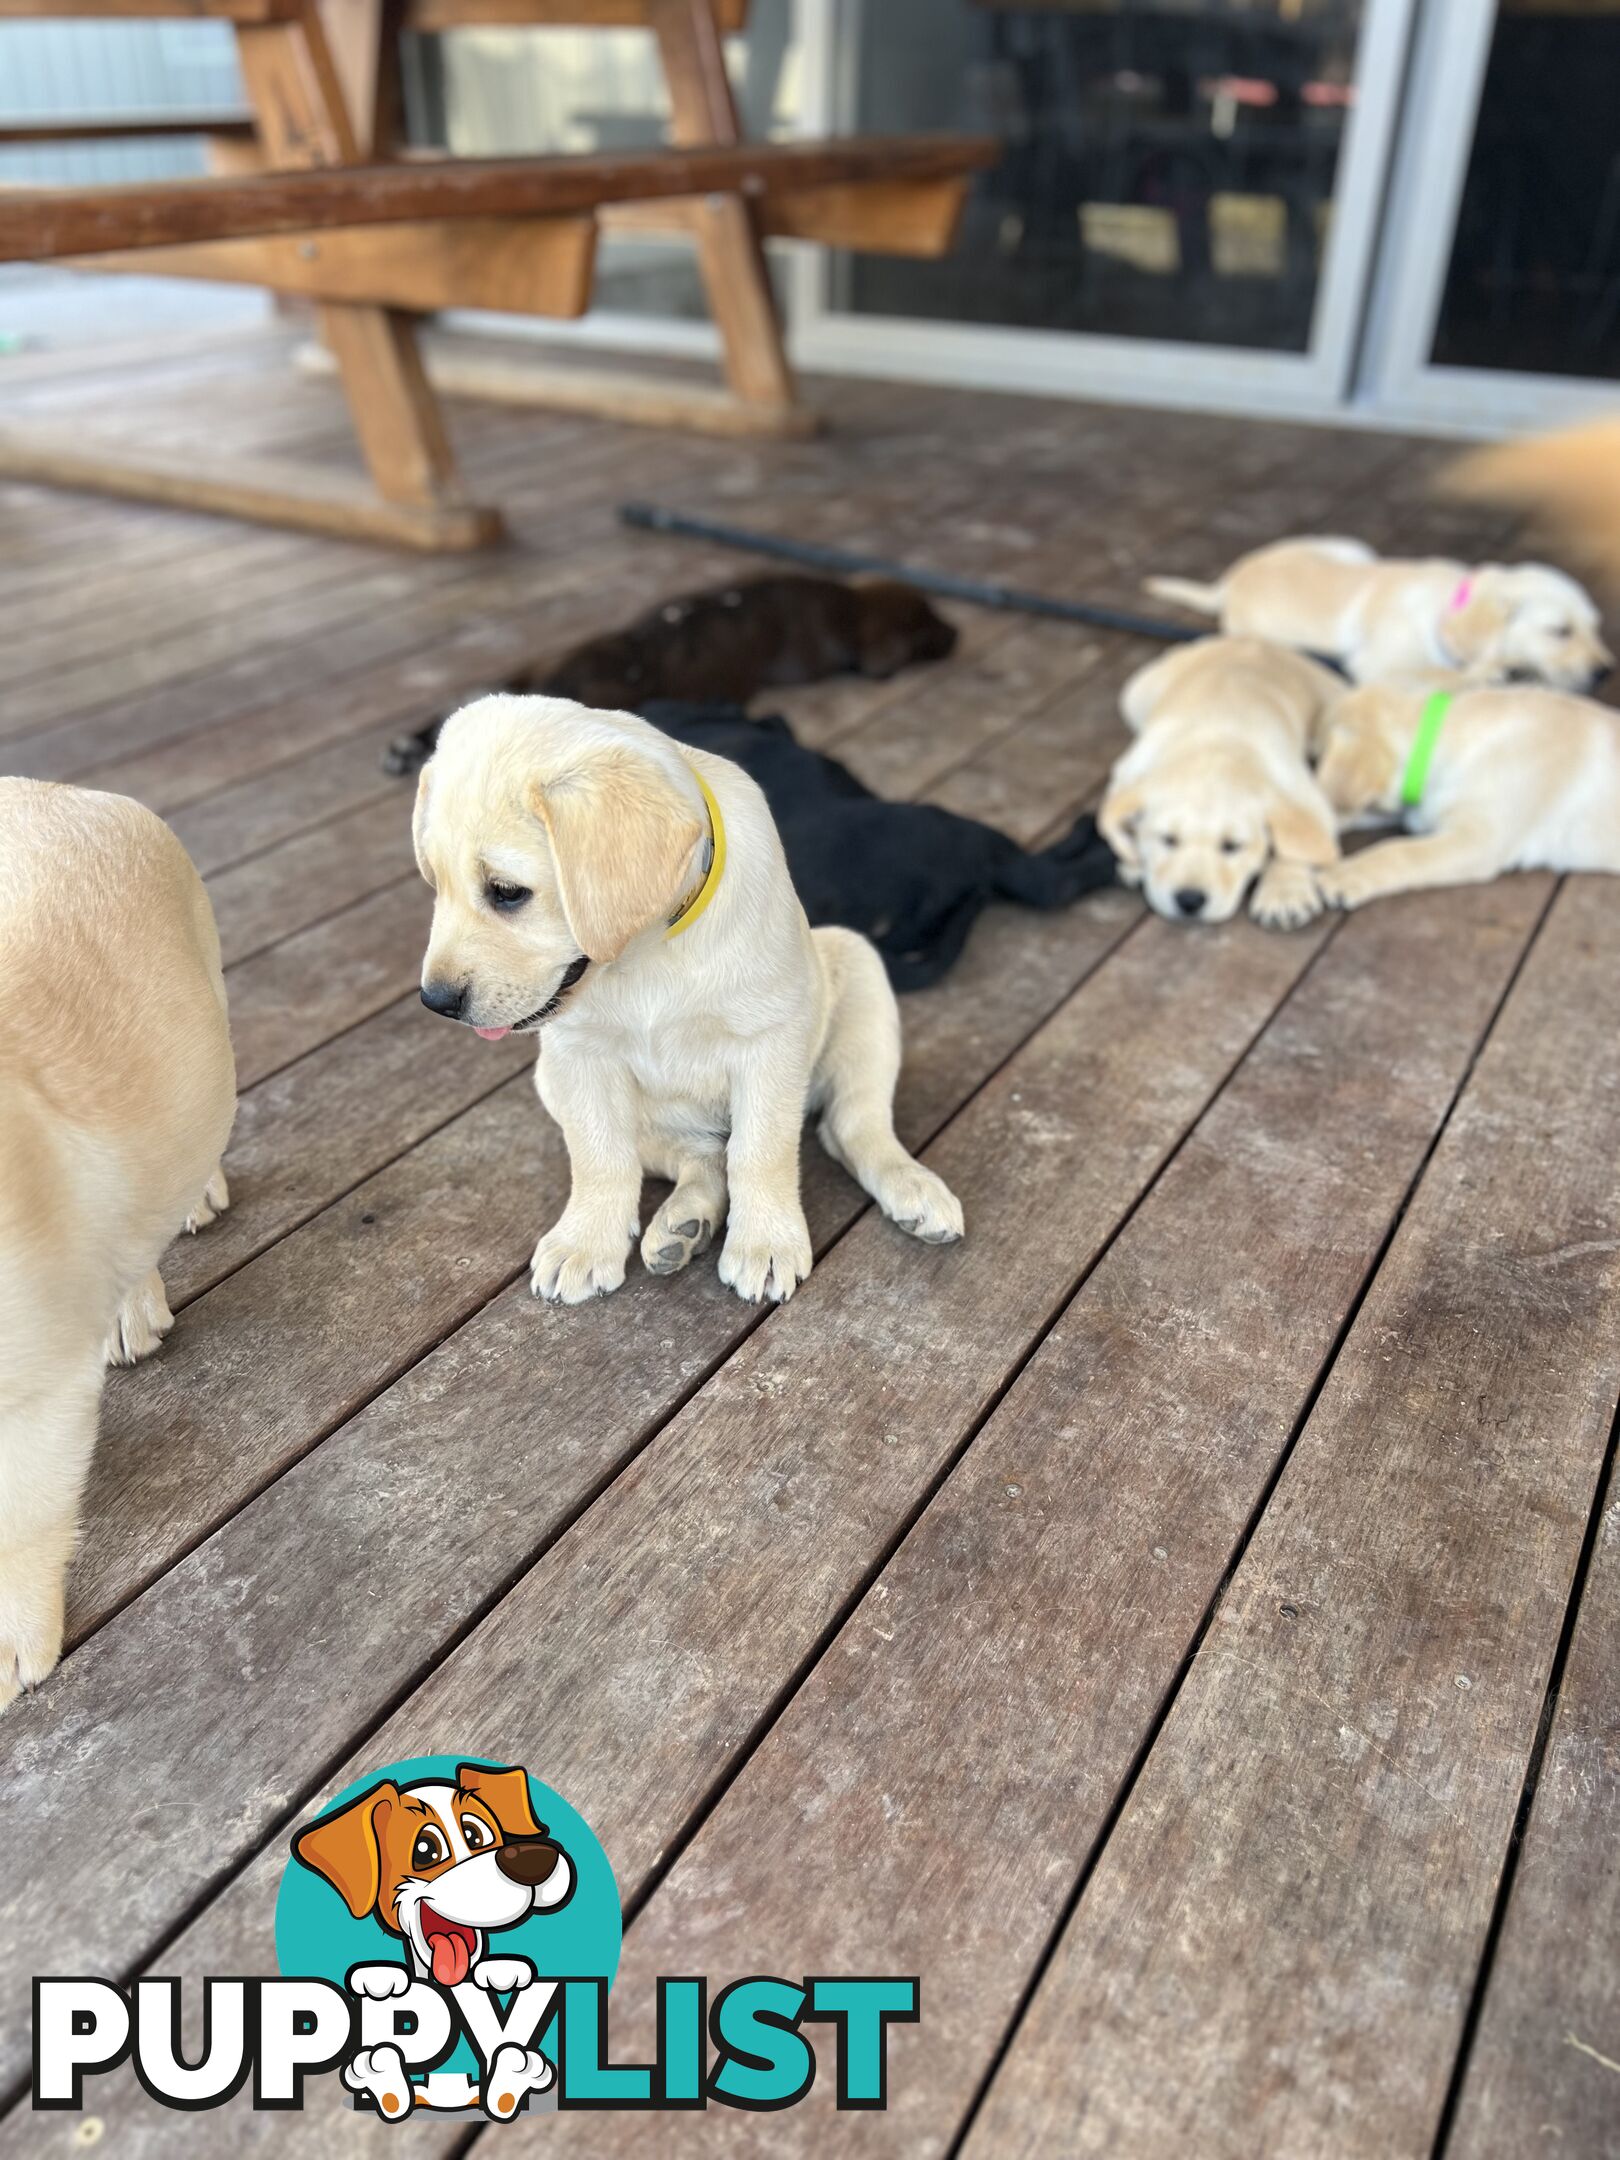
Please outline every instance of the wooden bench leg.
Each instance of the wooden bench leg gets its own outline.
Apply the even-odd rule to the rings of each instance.
[[[739,196],[710,197],[693,211],[692,227],[711,312],[722,341],[726,377],[735,396],[751,403],[782,408],[796,405],[796,387],[785,349],[763,248],[751,207]],[[671,101],[673,141],[680,147],[740,141],[740,130],[720,37],[709,0],[649,0],[649,16],[656,34]]]
[[[490,539],[501,531],[498,513],[473,509],[463,495],[438,406],[420,361],[412,317],[381,307],[332,302],[318,311],[323,335],[336,361],[360,446],[376,489],[386,502],[427,513],[445,512],[461,526],[469,519]],[[365,78],[355,53],[349,53],[352,93],[364,106],[363,126],[356,128],[315,1],[306,0],[293,20],[237,27],[237,49],[246,95],[253,108],[266,161],[271,167],[304,167],[353,162],[375,138],[378,105],[386,99],[381,68]],[[379,0],[371,15],[379,32],[386,24],[387,8]]]

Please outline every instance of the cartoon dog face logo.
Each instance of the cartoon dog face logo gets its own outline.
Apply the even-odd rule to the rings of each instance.
[[[488,1934],[515,1926],[535,1912],[555,1912],[567,1902],[576,1881],[569,1858],[533,1814],[526,1772],[522,1768],[492,1769],[461,1763],[452,1782],[428,1779],[401,1787],[387,1779],[339,1810],[298,1832],[292,1843],[297,1859],[331,1883],[356,1919],[369,1915],[404,1943],[411,1972],[447,1988],[457,1987],[485,1960]]]

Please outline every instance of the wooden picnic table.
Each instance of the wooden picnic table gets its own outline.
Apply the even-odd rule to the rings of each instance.
[[[438,549],[480,546],[501,534],[499,510],[465,494],[434,389],[727,432],[805,433],[816,423],[797,398],[764,261],[767,234],[930,256],[949,248],[971,176],[997,154],[984,138],[744,145],[726,71],[721,35],[744,25],[747,0],[224,0],[0,0],[0,17],[184,17],[228,21],[235,39],[248,112],[203,121],[218,167],[210,179],[121,189],[0,190],[0,259],[69,259],[86,268],[242,281],[315,301],[321,346],[339,376],[371,484],[279,466],[205,464],[16,431],[0,431],[0,475],[177,503],[271,522]],[[404,140],[396,58],[403,29],[442,31],[489,23],[644,28],[656,36],[671,99],[673,147],[662,151],[470,161],[416,152]],[[561,377],[530,362],[451,355],[431,374],[416,336],[419,316],[459,308],[571,318],[589,307],[599,223],[609,213],[683,233],[694,242],[725,356],[724,393],[576,369]],[[173,133],[173,119],[64,122],[68,140],[117,125],[130,134]]]

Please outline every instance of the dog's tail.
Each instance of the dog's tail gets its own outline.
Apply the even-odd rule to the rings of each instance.
[[[1224,602],[1224,587],[1222,583],[1202,583],[1173,576],[1157,576],[1144,579],[1144,589],[1155,597],[1173,602],[1195,612],[1211,616],[1219,616]]]

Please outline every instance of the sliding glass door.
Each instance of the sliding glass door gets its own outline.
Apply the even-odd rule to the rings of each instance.
[[[1410,97],[1390,198],[1388,257],[1375,290],[1365,381],[1368,400],[1400,416],[1479,430],[1539,424],[1620,402],[1620,10],[1593,0],[1511,0],[1497,7],[1471,0],[1430,0],[1413,58]]]
[[[963,128],[997,135],[1003,156],[974,189],[958,248],[940,263],[842,255],[820,266],[801,294],[799,349],[809,362],[1214,404],[1308,409],[1331,403],[1349,379],[1404,57],[1410,0],[864,0],[805,0],[808,87],[822,125],[874,133]]]

